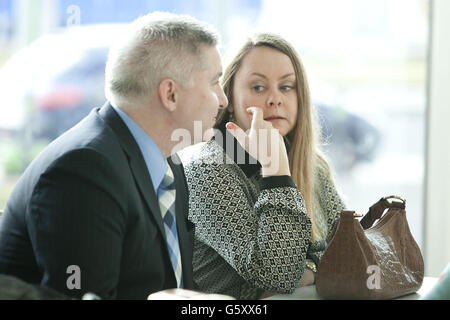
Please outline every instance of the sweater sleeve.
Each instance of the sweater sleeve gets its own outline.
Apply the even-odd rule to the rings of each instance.
[[[186,165],[186,176],[190,191],[190,201],[189,218],[196,226],[196,238],[211,247],[246,280],[253,285],[264,290],[286,293],[292,293],[297,286],[303,273],[308,245],[311,234],[311,223],[306,211],[304,199],[289,176],[264,178],[259,181],[260,189],[255,200],[248,189],[251,182],[236,165],[197,163]]]

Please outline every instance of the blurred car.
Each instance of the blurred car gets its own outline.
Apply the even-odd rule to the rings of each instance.
[[[324,104],[316,103],[317,110],[323,138],[325,150],[330,157],[336,170],[341,171],[347,171],[354,167],[357,163],[364,162],[369,162],[375,159],[381,138],[380,133],[376,127],[364,118],[348,111],[338,106],[331,106]]]
[[[104,104],[104,71],[109,49],[124,27],[123,25],[92,25],[88,26],[66,28],[57,33],[43,36],[11,58],[0,71],[0,102],[0,127],[23,133],[34,141],[45,141],[50,142],[77,123],[94,108]],[[342,108],[318,103],[316,104],[322,129],[322,134],[327,142],[327,150],[335,168],[339,171],[348,170],[360,161],[369,161],[374,158],[379,141],[379,131],[365,119]]]

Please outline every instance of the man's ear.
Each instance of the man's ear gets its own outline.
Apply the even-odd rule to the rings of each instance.
[[[161,101],[163,105],[168,111],[172,112],[176,110],[178,97],[177,94],[177,86],[174,80],[169,78],[162,80],[158,87],[158,94]]]

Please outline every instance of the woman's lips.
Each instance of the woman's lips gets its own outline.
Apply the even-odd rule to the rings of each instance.
[[[283,117],[278,116],[274,116],[272,117],[268,117],[263,120],[268,121],[272,121],[281,120],[285,120],[285,118]]]

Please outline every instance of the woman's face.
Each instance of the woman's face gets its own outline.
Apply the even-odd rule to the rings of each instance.
[[[294,68],[289,57],[280,51],[267,47],[262,46],[254,48],[243,58],[241,65],[235,76],[234,82],[232,104],[227,109],[234,114],[236,124],[246,131],[250,129],[252,116],[248,113],[246,109],[253,106],[260,107],[264,113],[264,119],[271,122],[274,128],[278,129],[281,135],[284,136],[290,132],[295,126],[297,119],[298,98],[296,87],[296,78]]]

